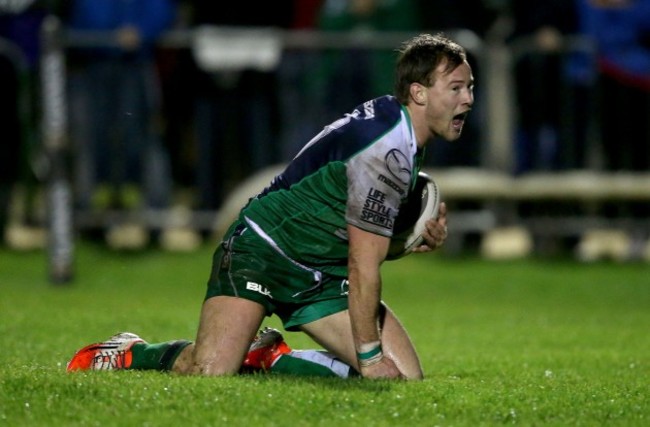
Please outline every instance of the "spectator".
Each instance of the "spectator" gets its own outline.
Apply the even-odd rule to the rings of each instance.
[[[175,3],[171,0],[74,0],[69,6],[68,26],[74,30],[110,33],[113,46],[74,50],[72,55],[70,79],[72,129],[78,157],[76,162],[77,206],[82,209],[89,209],[93,203],[92,198],[104,195],[95,188],[99,182],[108,186],[108,205],[115,208],[132,208],[139,204],[138,195],[141,189],[144,193],[144,204],[150,208],[166,208],[170,201],[171,182],[167,155],[160,142],[160,90],[154,59],[154,45],[160,35],[172,25],[175,14]],[[133,245],[142,244],[141,233],[135,233]]]
[[[324,111],[322,116],[327,120],[333,120],[341,110],[348,110],[354,106],[358,99],[372,98],[391,89],[393,84],[393,69],[396,56],[392,49],[376,50],[355,48],[341,51],[330,51],[323,56],[323,67],[319,70],[321,78],[321,93],[324,98]],[[318,29],[325,31],[348,31],[357,32],[360,37],[374,31],[416,31],[419,27],[414,0],[325,0],[318,21]]]
[[[26,0],[21,2],[0,2],[0,125],[2,129],[2,153],[0,157],[0,243],[5,239],[5,227],[9,221],[9,213],[14,187],[17,183],[23,184],[22,218],[10,218],[16,221],[8,235],[7,243],[14,247],[29,248],[43,244],[43,238],[33,239],[40,234],[35,226],[39,226],[35,206],[37,186],[36,177],[30,165],[30,160],[36,156],[36,135],[34,131],[38,126],[38,117],[36,113],[36,107],[38,81],[39,39],[41,24],[48,11],[41,1]]]
[[[280,155],[279,145],[280,129],[278,82],[277,70],[262,70],[251,66],[238,69],[200,69],[194,85],[196,96],[197,137],[198,141],[196,169],[200,207],[204,209],[218,208],[229,189],[251,172],[279,161]],[[254,13],[250,13],[251,5],[247,3],[229,3],[226,14],[222,5],[212,1],[193,1],[194,26],[214,26],[268,28],[288,28],[292,18],[292,0],[256,3]]]
[[[417,0],[419,15],[421,21],[421,25],[426,29],[441,30],[469,29],[481,38],[485,37],[497,18],[501,7],[500,4],[504,0]]]
[[[285,46],[279,71],[279,78],[281,95],[280,100],[282,112],[281,147],[281,162],[289,162],[303,145],[305,140],[309,140],[321,127],[321,112],[318,104],[314,101],[318,95],[314,84],[313,71],[319,67],[320,53],[317,49],[293,49],[289,46]],[[293,0],[292,20],[289,25],[291,30],[317,30],[319,16],[324,0]],[[294,120],[300,116],[303,120]]]
[[[569,89],[570,81],[563,76],[565,58],[562,53],[563,37],[575,33],[577,25],[575,8],[572,2],[557,0],[542,3],[513,0],[510,5],[514,26],[510,41],[515,42],[527,41],[532,43],[514,59],[515,83],[517,111],[517,120],[515,142],[515,173],[519,174],[535,170],[558,170],[565,164],[574,164],[583,162],[562,159],[560,148],[568,146],[575,147],[576,141],[561,140],[562,115],[566,113],[562,108],[567,102],[562,95]],[[582,141],[576,144],[584,145]]]
[[[195,97],[192,82],[196,80],[197,69],[192,59],[191,50],[174,46],[160,46],[156,53],[156,61],[160,76],[165,147],[169,153],[172,179],[174,184],[182,188],[189,188],[195,186],[195,165],[197,160],[193,142],[195,138],[194,129],[194,103]],[[193,11],[190,0],[177,0],[177,17],[173,30],[188,31],[192,29]]]
[[[578,0],[581,28],[584,34],[593,38],[596,43],[599,87],[599,124],[606,171],[650,171],[650,94],[650,0]],[[650,214],[650,208],[646,202],[629,202],[605,206],[605,214],[610,217],[627,216],[637,220],[638,226],[630,230],[630,247],[625,257],[632,259],[642,258],[644,251],[650,250],[648,243],[648,231],[644,224]]]
[[[623,170],[646,171],[650,169],[650,82],[650,2],[643,0],[578,0],[582,31],[588,36],[593,38],[596,44],[601,98],[599,105],[601,116],[600,122],[606,169],[614,171]]]

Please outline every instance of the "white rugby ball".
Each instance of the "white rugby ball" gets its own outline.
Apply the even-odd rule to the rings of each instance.
[[[425,173],[419,172],[414,189],[410,194],[406,202],[401,206],[393,228],[393,234],[386,259],[391,260],[398,259],[411,253],[413,249],[423,244],[424,240],[422,235],[425,230],[425,224],[427,220],[437,217],[440,204],[440,191],[434,180]]]

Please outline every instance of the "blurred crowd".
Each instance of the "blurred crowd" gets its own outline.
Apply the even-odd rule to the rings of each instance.
[[[251,51],[248,59],[235,64],[200,59],[198,50],[159,45],[160,37],[170,31],[221,26],[357,32],[362,38],[374,31],[444,31],[468,29],[485,42],[502,43],[512,50],[515,114],[511,173],[591,168],[642,171],[650,171],[650,0],[551,0],[540,2],[521,0],[280,0],[255,4],[189,0],[0,0],[0,113],[3,131],[0,161],[0,228],[11,220],[10,202],[16,182],[22,184],[21,221],[32,222],[39,174],[39,136],[38,65],[40,25],[48,14],[58,15],[66,29],[108,33],[112,43],[94,47],[72,47],[67,50],[69,134],[72,151],[70,170],[76,210],[166,208],[177,202],[178,189],[186,189],[186,205],[195,210],[218,210],[230,190],[253,172],[287,160],[325,124],[350,111],[361,101],[391,92],[393,50],[316,50],[286,49],[272,66],[255,57],[256,40],[241,46]],[[482,162],[481,110],[476,112],[458,144],[432,144],[425,161],[431,166],[480,166]],[[480,99],[483,84],[481,64],[470,50]],[[637,215],[648,215],[644,207],[632,206]]]

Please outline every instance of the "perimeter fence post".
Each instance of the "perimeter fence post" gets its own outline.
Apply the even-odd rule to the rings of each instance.
[[[40,69],[41,74],[42,140],[48,163],[46,190],[48,241],[47,248],[48,272],[50,281],[55,284],[67,284],[73,279],[73,262],[74,252],[72,194],[68,174],[68,148],[66,90],[66,74],[62,24],[56,16],[51,15],[44,20],[41,35],[42,49]]]

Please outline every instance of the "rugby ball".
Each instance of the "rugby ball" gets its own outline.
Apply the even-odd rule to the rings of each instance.
[[[388,253],[386,259],[391,260],[398,259],[411,253],[413,249],[423,244],[424,240],[422,235],[425,230],[425,224],[427,220],[437,217],[440,203],[440,192],[438,187],[434,180],[425,173],[421,172],[417,176],[415,187],[408,197],[405,203],[400,206],[399,212],[394,224],[392,237]]]

